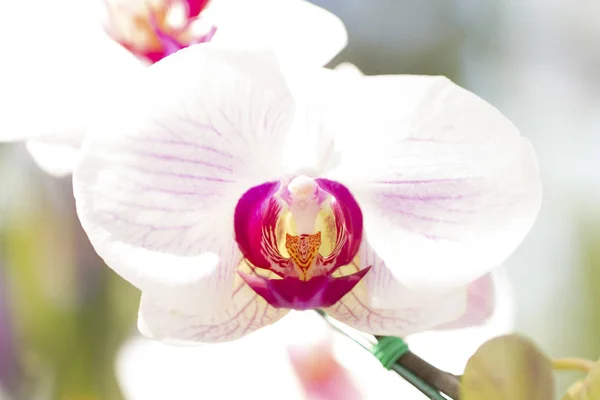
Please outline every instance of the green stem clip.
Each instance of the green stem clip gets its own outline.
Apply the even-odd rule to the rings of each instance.
[[[374,356],[380,361],[384,368],[388,370],[392,369],[397,360],[410,351],[409,348],[405,341],[399,337],[385,336],[378,338],[378,343],[374,345],[371,351]]]
[[[430,399],[435,400],[445,400],[445,398],[440,392],[404,366],[396,362],[403,356],[409,352],[408,344],[402,339],[398,337],[386,336],[377,336],[377,342],[371,349],[372,354],[381,362],[382,366],[388,370],[392,369],[400,375],[407,381],[424,394]]]

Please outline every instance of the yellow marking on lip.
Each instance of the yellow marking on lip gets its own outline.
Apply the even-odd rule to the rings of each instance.
[[[321,233],[320,231],[315,234],[303,234],[298,236],[294,236],[287,233],[286,234],[285,246],[290,257],[296,266],[298,266],[304,273],[303,279],[306,280],[308,270],[313,266],[315,258],[318,256],[321,243]]]

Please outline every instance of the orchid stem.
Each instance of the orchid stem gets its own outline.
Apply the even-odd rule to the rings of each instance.
[[[591,361],[586,359],[574,358],[565,358],[561,359],[556,359],[552,360],[553,369],[558,370],[576,370],[584,372],[588,372],[592,370],[597,365],[596,362]]]
[[[408,350],[389,368],[394,371],[431,400],[446,400],[442,393],[454,400],[460,400],[460,382],[459,377],[441,370],[435,367]],[[359,333],[352,332],[349,328],[339,322],[332,319],[322,310],[315,310],[332,328],[349,338],[366,350],[371,351],[372,349],[382,337],[376,335],[375,340],[367,338],[366,336]]]
[[[416,375],[413,372],[399,364],[394,364],[391,369],[397,373],[408,382],[420,391],[430,399],[433,400],[446,400],[440,393],[440,392],[422,380]]]
[[[437,368],[411,352],[409,352],[401,357],[392,368],[400,374],[397,368],[401,368],[412,373],[422,381],[427,383],[429,387],[446,395],[450,398],[456,400],[460,400],[460,382],[459,377],[441,370]],[[440,397],[430,397],[430,399],[445,399],[438,395]],[[422,392],[429,396],[429,394],[424,392],[421,388],[417,387]],[[414,382],[409,382],[415,386]]]

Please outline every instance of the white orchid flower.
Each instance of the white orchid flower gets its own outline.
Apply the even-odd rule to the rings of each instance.
[[[261,44],[273,48],[281,59],[297,64],[321,66],[328,62],[347,44],[347,33],[342,23],[336,16],[304,0],[183,0],[58,0],[52,1],[35,0],[24,2],[5,2],[0,5],[0,43],[8,57],[3,60],[0,82],[0,103],[4,112],[0,115],[0,141],[27,141],[27,146],[38,165],[53,176],[69,175],[78,157],[83,137],[103,114],[105,105],[115,100],[129,83],[147,65],[191,44],[210,41],[240,45]]]
[[[444,325],[472,324],[477,309],[486,308],[480,287],[490,287],[488,273],[507,258],[529,231],[541,202],[541,186],[533,147],[499,111],[478,97],[442,77],[416,76],[355,76],[324,69],[286,69],[285,78],[273,53],[236,50],[207,43],[186,48],[145,70],[136,89],[99,122],[97,132],[89,138],[88,149],[74,173],[74,189],[79,217],[94,247],[110,267],[142,291],[138,328],[147,336],[178,343],[233,340],[278,320],[291,309],[324,309],[335,318],[355,328],[375,334],[402,336]]]

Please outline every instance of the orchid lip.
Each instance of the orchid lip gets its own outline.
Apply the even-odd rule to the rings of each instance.
[[[291,277],[280,279],[269,279],[238,272],[242,278],[256,293],[262,297],[272,306],[276,308],[287,308],[299,310],[306,310],[324,308],[332,306],[340,300],[354,288],[372,267],[368,267],[353,274],[335,278],[330,275],[323,275],[306,281],[296,278]]]
[[[255,275],[238,272],[243,280],[258,294],[274,307],[304,310],[331,306],[353,289],[368,271],[370,267],[348,275],[333,274],[341,268],[352,263],[358,251],[362,238],[362,212],[352,194],[342,185],[333,181],[298,176],[285,185],[279,182],[269,182],[249,189],[239,200],[235,212],[235,238],[246,261],[254,267]],[[258,271],[269,271],[279,278],[271,279]],[[323,241],[327,243],[329,255],[321,254],[325,246]],[[290,219],[294,222],[291,226]]]

